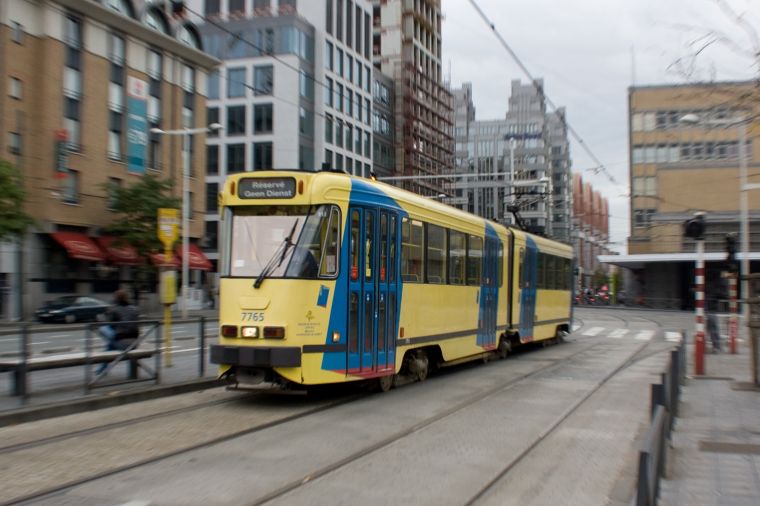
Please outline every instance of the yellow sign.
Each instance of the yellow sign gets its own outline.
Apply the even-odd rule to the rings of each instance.
[[[167,250],[170,250],[173,244],[177,239],[179,235],[179,210],[171,208],[158,208],[158,236]]]
[[[166,270],[161,272],[160,277],[160,290],[161,302],[164,304],[172,304],[176,303],[176,295],[177,297],[176,288],[177,278],[175,270]]]

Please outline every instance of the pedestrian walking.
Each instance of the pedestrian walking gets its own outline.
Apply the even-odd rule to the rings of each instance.
[[[716,315],[713,313],[709,313],[707,316],[707,328],[710,338],[712,346],[713,353],[719,353],[721,350],[720,339],[720,335],[718,323]]]
[[[117,290],[114,295],[114,304],[106,313],[109,324],[100,327],[99,334],[104,340],[106,344],[105,351],[123,351],[128,349],[135,341],[139,336],[139,326],[137,322],[139,318],[139,312],[136,306],[132,305],[129,300],[128,293],[124,290]],[[97,374],[102,373],[106,368],[108,364],[104,363],[97,369]]]

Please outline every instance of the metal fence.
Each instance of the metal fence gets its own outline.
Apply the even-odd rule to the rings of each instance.
[[[665,477],[666,467],[667,442],[670,441],[675,420],[678,415],[681,387],[685,379],[686,364],[685,341],[685,333],[682,332],[682,342],[676,350],[671,351],[667,371],[661,374],[661,383],[651,385],[651,403],[650,407],[651,419],[650,426],[645,435],[639,452],[636,506],[654,506],[658,504],[660,478]]]

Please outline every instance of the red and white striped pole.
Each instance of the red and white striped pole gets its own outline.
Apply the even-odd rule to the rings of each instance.
[[[729,340],[730,354],[737,354],[737,336],[738,332],[737,315],[737,274],[732,272],[729,275]]]
[[[704,265],[704,240],[696,240],[697,256],[695,274],[695,298],[696,320],[695,345],[695,375],[704,375],[705,336],[704,299],[705,278]]]

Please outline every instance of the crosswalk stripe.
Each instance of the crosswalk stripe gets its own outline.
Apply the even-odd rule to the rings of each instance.
[[[617,329],[610,333],[608,337],[616,339],[619,339],[626,335],[629,331],[628,329]]]
[[[647,341],[651,339],[654,335],[654,331],[652,330],[642,330],[636,335],[634,339],[643,341]]]
[[[666,332],[665,333],[665,338],[667,341],[674,342],[680,342],[681,340],[681,332],[668,331]]]
[[[572,329],[573,333],[574,332],[580,328],[581,328],[581,325],[577,324],[573,324]]]
[[[588,336],[595,336],[601,332],[605,328],[603,327],[593,327],[583,332],[582,334]]]

